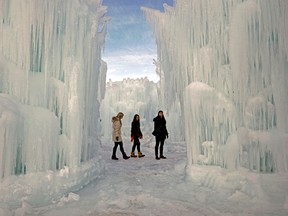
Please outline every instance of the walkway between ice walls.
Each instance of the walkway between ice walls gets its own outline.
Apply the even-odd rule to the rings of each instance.
[[[46,1],[30,0],[26,1],[18,0],[2,0],[0,10],[0,180],[15,175],[20,177],[24,174],[32,175],[43,172],[51,172],[65,168],[74,169],[79,169],[80,164],[88,163],[94,156],[99,146],[98,134],[100,102],[105,93],[105,86],[107,65],[100,59],[106,33],[106,25],[108,18],[104,16],[107,10],[100,0],[88,1],[68,0],[59,1],[53,0]],[[70,188],[88,181],[97,170],[90,170],[91,173],[83,174],[81,183],[75,181],[66,188]],[[53,177],[51,173],[47,176]]]
[[[146,8],[142,8],[154,30],[158,48],[157,74],[161,77],[156,90],[146,80],[138,81],[150,89],[157,98],[168,119],[169,131],[177,141],[185,139],[187,146],[187,167],[197,163],[220,166],[232,170],[243,167],[260,172],[271,172],[288,171],[288,114],[288,75],[287,71],[288,57],[287,37],[288,27],[285,23],[288,18],[288,5],[285,0],[175,0],[173,8],[165,4],[165,13]],[[106,7],[102,6],[100,0],[89,1],[67,0],[58,1],[18,0],[2,0],[0,11],[0,179],[2,185],[9,178],[20,185],[27,181],[24,176],[34,177],[34,188],[43,188],[36,193],[46,194],[48,198],[60,196],[73,188],[81,187],[97,176],[101,170],[101,161],[92,159],[100,145],[98,138],[100,132],[100,102],[104,98],[107,66],[101,59],[101,53],[106,33]],[[1,200],[9,200],[18,197],[33,196],[32,192],[16,190],[7,186],[7,192],[0,194]],[[152,118],[158,108],[155,101],[149,101],[150,109],[141,104],[137,105],[143,114]],[[8,193],[12,189],[16,194]],[[82,173],[81,178],[75,173]],[[144,93],[143,98],[149,97]]]
[[[142,8],[155,33],[158,50],[158,73],[161,78],[160,82],[161,96],[164,100],[168,112],[180,105],[179,121],[185,122],[185,124],[178,124],[180,129],[185,131],[185,139],[187,144],[188,172],[191,164],[204,164],[221,166],[233,170],[243,167],[260,172],[286,172],[288,168],[288,75],[287,71],[288,59],[288,26],[286,21],[288,17],[288,3],[284,0],[184,0],[175,0],[173,7],[166,5],[164,13],[148,8]]]

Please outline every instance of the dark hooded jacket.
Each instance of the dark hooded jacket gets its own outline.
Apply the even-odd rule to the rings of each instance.
[[[160,139],[164,139],[168,136],[168,132],[166,126],[166,121],[164,116],[161,118],[159,115],[153,119],[154,123],[154,130],[152,134]]]

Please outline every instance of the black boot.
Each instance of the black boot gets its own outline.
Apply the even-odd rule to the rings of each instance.
[[[160,158],[163,159],[167,159],[165,158],[167,157],[163,156],[163,145],[160,145]]]
[[[122,153],[123,159],[127,160],[128,159],[131,157],[127,156],[125,152],[124,151],[123,149]]]
[[[130,158],[130,157],[125,154],[124,156],[123,154],[123,159],[125,159],[126,160]]]
[[[118,160],[118,158],[114,155],[112,155],[111,159],[114,160]]]

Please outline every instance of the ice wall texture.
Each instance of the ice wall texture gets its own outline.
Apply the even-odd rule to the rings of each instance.
[[[162,98],[168,111],[174,103],[180,103],[180,110],[185,118],[185,137],[188,153],[188,165],[195,163],[202,163],[220,165],[233,170],[240,166],[265,172],[288,170],[287,148],[288,118],[287,112],[288,108],[288,75],[287,71],[288,61],[288,26],[286,21],[288,17],[288,1],[281,0],[175,0],[174,7],[164,5],[165,9],[164,13],[148,8],[142,8],[154,30],[158,48],[158,69],[161,79]]]
[[[106,7],[102,6],[100,0],[89,1],[67,0],[52,0],[46,1],[30,0],[26,1],[18,0],[1,0],[0,5],[0,136],[0,179],[13,174],[60,169],[64,166],[75,167],[79,166],[81,162],[93,157],[98,142],[100,101],[105,94],[106,64],[101,59],[101,53],[106,33]]]
[[[112,138],[112,117],[117,115],[118,112],[124,112],[124,117],[122,121],[122,137],[126,140],[130,142],[131,130],[131,123],[135,114],[139,114],[140,116],[141,130],[145,138],[152,134],[154,124],[153,123],[153,119],[157,114],[159,108],[158,101],[158,96],[160,93],[158,90],[158,84],[148,80],[147,78],[143,78],[139,79],[124,79],[123,81],[115,82],[108,82],[104,99],[101,104],[101,108],[100,113],[101,113],[102,131],[103,141],[109,143],[113,143]]]

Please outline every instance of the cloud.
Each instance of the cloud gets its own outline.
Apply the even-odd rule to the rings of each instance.
[[[142,78],[146,77],[150,80],[157,82],[159,78],[158,77],[155,71],[157,69],[153,63],[153,59],[156,59],[157,57],[155,53],[145,52],[125,51],[118,51],[105,57],[102,59],[107,63],[108,67],[107,74],[107,81],[111,79],[113,81],[117,81],[121,80],[125,78]]]

